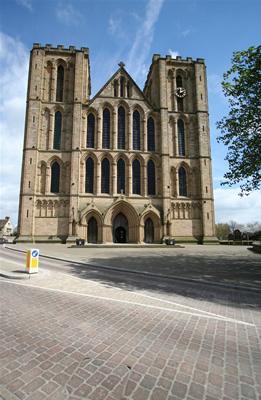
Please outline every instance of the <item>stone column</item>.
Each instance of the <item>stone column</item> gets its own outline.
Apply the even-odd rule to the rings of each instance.
[[[147,120],[145,116],[144,119],[142,121],[143,138],[143,151],[146,152],[147,150]]]
[[[128,195],[130,196],[132,193],[132,162],[130,161],[128,168],[129,173],[128,174]]]
[[[46,169],[46,176],[45,191],[46,195],[48,193],[50,193],[51,179],[51,168],[49,165]]]
[[[132,113],[130,112],[128,112],[128,125],[127,134],[128,140],[127,138],[128,142],[127,147],[130,152],[132,149]]]
[[[51,102],[55,102],[56,100],[56,91],[57,75],[57,66],[53,64],[52,64],[51,81],[51,94],[50,99],[51,97]]]
[[[102,110],[100,109],[98,110],[97,123],[97,130],[96,147],[99,149],[103,148],[102,147]]]
[[[112,192],[113,196],[116,196],[117,194],[117,164],[114,162],[113,161],[112,168]]]
[[[48,135],[48,150],[51,150],[53,147],[54,128],[54,113],[50,113],[50,119]]]
[[[142,166],[143,172],[143,195],[145,198],[148,194],[147,193],[147,165],[145,161],[144,160],[144,165]]]
[[[112,140],[111,147],[113,150],[117,149],[118,145],[117,147],[117,113],[115,109],[114,108],[112,115]]]
[[[100,195],[101,193],[101,163],[99,160],[97,163],[96,183],[96,195]]]

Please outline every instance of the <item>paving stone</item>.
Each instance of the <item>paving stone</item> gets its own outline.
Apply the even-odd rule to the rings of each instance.
[[[256,396],[255,391],[253,387],[247,384],[241,384],[240,387],[241,387],[241,391],[242,395],[249,399],[256,399]]]
[[[110,391],[120,382],[121,378],[117,377],[119,376],[114,375],[110,375],[102,382],[102,386],[103,386]]]
[[[108,394],[108,390],[104,389],[106,388],[101,387],[97,387],[94,391],[94,392],[91,393],[88,398],[92,400],[104,400]]]
[[[191,383],[188,394],[197,399],[202,399],[204,394],[204,386],[196,383]]]
[[[138,387],[132,395],[132,399],[135,400],[144,400],[148,399],[150,395],[150,391],[147,390],[143,388]]]
[[[161,388],[156,387],[152,392],[150,399],[153,400],[164,400],[168,398],[168,390],[165,390]]]
[[[4,312],[0,335],[1,376],[0,383],[19,399],[26,400],[34,395],[40,399],[44,395],[47,400],[59,400],[84,398],[93,400],[99,398],[120,400],[124,389],[131,400],[141,399],[194,400],[246,400],[257,399],[261,394],[261,368],[258,351],[260,334],[260,313],[246,304],[260,304],[260,298],[254,293],[216,289],[200,286],[165,282],[167,290],[151,281],[136,289],[135,284],[141,284],[140,278],[135,282],[130,276],[130,290],[125,290],[126,278],[117,273],[117,280],[106,287],[97,276],[93,279],[70,280],[69,290],[97,294],[103,293],[129,303],[110,302],[88,297],[59,293],[28,287],[1,284],[0,299]],[[205,311],[239,320],[235,322],[217,320],[209,314],[202,317],[164,310],[167,304],[150,297],[169,301],[168,308],[172,307],[171,302],[177,302],[187,307],[196,308],[203,316]],[[158,305],[163,309],[151,309],[131,304],[132,299]],[[243,325],[241,321],[255,322],[255,326]],[[22,333],[17,337],[13,334],[14,326]],[[151,298],[139,297],[140,289]],[[82,273],[93,275],[94,271],[78,270]],[[64,280],[58,279],[54,284],[64,285]],[[37,319],[33,317],[34,312],[41,316]],[[41,383],[40,388],[36,383],[38,378]],[[28,304],[27,310],[21,304]],[[125,279],[123,287],[120,279]],[[150,289],[152,282],[156,287]],[[24,388],[30,389],[26,394]]]
[[[73,393],[77,396],[84,398],[90,394],[93,389],[93,387],[85,383],[84,383],[78,387],[78,389]]]
[[[58,385],[57,383],[53,382],[47,382],[46,384],[41,387],[41,389],[44,393],[49,394],[50,394],[57,389]]]
[[[36,378],[22,388],[22,390],[26,393],[30,393],[36,391],[36,389],[37,389],[44,385],[45,381],[42,378],[38,377]]]
[[[176,381],[175,381],[173,385],[171,390],[173,394],[179,397],[184,398],[187,391],[187,385],[184,384],[180,382]]]
[[[150,390],[151,389],[154,387],[156,380],[156,378],[150,375],[145,375],[142,380],[141,379],[140,385],[145,388]]]

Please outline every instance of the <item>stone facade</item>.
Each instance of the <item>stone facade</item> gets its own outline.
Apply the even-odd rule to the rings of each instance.
[[[90,98],[90,74],[89,53],[87,48],[76,49],[72,45],[66,50],[62,45],[55,48],[49,45],[34,44],[31,52],[28,89],[19,213],[18,241],[73,241],[78,237],[93,243],[127,242],[132,243],[158,243],[168,237],[173,237],[178,241],[203,242],[214,241],[214,214],[206,74],[205,60],[165,56],[154,55],[143,91],[142,92],[121,64],[115,74],[94,97]]]

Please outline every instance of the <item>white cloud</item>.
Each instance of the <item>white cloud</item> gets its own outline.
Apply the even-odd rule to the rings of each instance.
[[[181,32],[181,36],[186,37],[191,33],[191,30],[189,29],[187,29]]]
[[[59,21],[69,26],[74,26],[82,22],[82,16],[72,5],[68,4],[66,5],[59,3],[59,4],[56,10],[56,15]]]
[[[241,224],[257,221],[261,221],[260,212],[261,196],[261,192],[257,191],[253,192],[248,196],[243,197],[239,196],[239,188],[218,188],[214,190],[215,205],[216,215],[216,222],[227,222],[233,220]]]
[[[118,38],[122,38],[126,37],[126,34],[123,25],[123,15],[121,11],[117,11],[119,12],[114,12],[113,15],[110,16],[109,21],[109,31],[110,33]]]
[[[33,9],[32,4],[32,0],[16,0],[17,4],[18,4],[26,8],[30,11],[34,10]]]
[[[168,52],[171,56],[171,58],[175,58],[180,55],[179,54],[178,52],[171,49],[169,49]]]
[[[145,16],[144,20],[137,32],[132,46],[129,52],[126,65],[129,72],[133,75],[134,79],[138,79],[140,81],[145,75],[145,73],[148,69],[146,65],[146,60],[150,50],[151,45],[153,40],[154,32],[154,27],[159,17],[161,9],[163,5],[164,0],[149,0],[146,7]]]
[[[1,89],[0,93],[0,130],[1,134],[0,141],[0,156],[1,202],[0,213],[1,217],[9,215],[15,225],[17,221],[18,201],[20,185],[24,123],[28,69],[29,59],[28,61],[29,52],[19,40],[0,32],[0,85]]]

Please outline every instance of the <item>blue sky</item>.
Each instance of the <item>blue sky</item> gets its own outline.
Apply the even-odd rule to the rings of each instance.
[[[226,150],[222,144],[217,144],[216,139],[218,133],[215,124],[217,120],[227,113],[227,103],[222,93],[221,86],[222,75],[229,67],[233,51],[245,49],[252,45],[260,44],[261,31],[260,26],[261,4],[260,0],[85,0],[0,0],[0,115],[1,151],[0,155],[1,179],[0,219],[9,214],[16,225],[17,217],[22,151],[29,52],[34,42],[46,43],[89,47],[91,60],[92,97],[117,69],[119,61],[124,61],[129,72],[142,89],[144,84],[153,53],[176,55],[205,58],[208,74],[209,101],[216,218],[217,223],[233,220],[243,223],[261,220],[258,209],[261,203],[261,192],[254,192],[250,196],[242,198],[238,196],[238,187],[226,188],[219,186],[227,166],[224,160]]]

